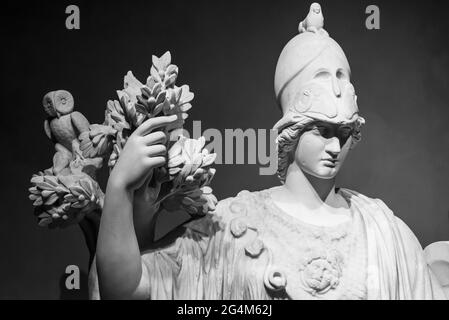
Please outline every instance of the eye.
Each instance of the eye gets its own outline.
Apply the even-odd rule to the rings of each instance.
[[[338,133],[340,137],[344,139],[348,139],[353,133],[353,128],[348,126],[344,126],[346,127],[341,127],[338,129]]]
[[[317,125],[315,126],[316,130],[316,134],[317,133],[323,137],[325,138],[329,138],[331,136],[332,130],[327,126],[321,125]]]
[[[343,69],[339,69],[338,71],[337,69],[336,77],[341,80],[349,80],[349,77],[347,73]]]
[[[330,78],[331,76],[331,74],[327,71],[321,71],[317,73],[316,73],[314,77],[316,79],[320,79],[325,80]]]

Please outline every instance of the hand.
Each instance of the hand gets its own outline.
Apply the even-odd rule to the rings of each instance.
[[[179,118],[175,115],[170,116],[163,116],[149,119],[139,126],[128,139],[123,149],[115,166],[110,175],[110,181],[116,185],[122,187],[128,191],[133,192],[142,187],[152,173],[153,169],[165,165],[166,161],[166,145],[167,137],[165,133],[161,131],[151,132],[156,129],[173,123]]]

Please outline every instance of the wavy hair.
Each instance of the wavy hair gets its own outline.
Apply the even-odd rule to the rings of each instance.
[[[299,139],[304,130],[307,125],[316,119],[301,115],[298,121],[282,129],[276,139],[277,150],[278,154],[278,164],[277,175],[281,182],[284,183],[286,178],[288,168],[293,160],[292,152],[296,150]],[[352,150],[361,139],[361,128],[365,121],[360,115],[355,122],[354,130],[352,134],[351,148]]]

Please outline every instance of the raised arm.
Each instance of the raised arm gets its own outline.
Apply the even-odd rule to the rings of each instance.
[[[166,134],[160,131],[152,132],[156,129],[167,125],[177,120],[177,116],[163,117],[150,118],[137,129],[128,140],[115,166],[110,175],[107,186],[104,205],[97,243],[96,264],[98,276],[100,295],[102,299],[131,299],[140,298],[140,287],[149,285],[143,271],[141,256],[133,219],[133,204],[135,193],[142,186],[154,169],[165,164],[166,160]]]

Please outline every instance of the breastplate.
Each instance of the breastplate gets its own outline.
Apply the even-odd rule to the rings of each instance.
[[[333,227],[324,227],[307,224],[296,219],[284,212],[273,203],[271,199],[266,199],[264,219],[263,224],[267,226],[259,236],[266,245],[270,260],[269,265],[273,278],[282,278],[285,283],[285,292],[287,297],[293,299],[365,299],[367,291],[366,286],[366,270],[367,266],[366,241],[363,225],[357,215],[353,214],[350,222]]]

